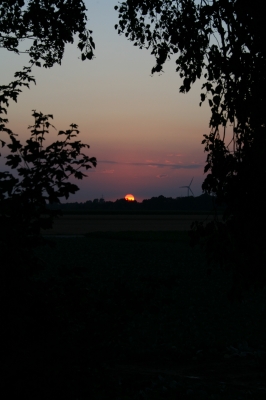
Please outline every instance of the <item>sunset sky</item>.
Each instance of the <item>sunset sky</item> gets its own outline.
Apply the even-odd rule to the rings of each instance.
[[[206,103],[199,107],[201,82],[197,82],[188,94],[179,93],[181,81],[175,70],[175,59],[166,63],[163,74],[151,76],[151,70],[154,65],[154,59],[149,50],[141,50],[136,47],[123,36],[119,36],[113,27],[118,22],[118,15],[114,8],[118,0],[87,0],[88,28],[92,30],[96,47],[94,60],[81,62],[76,44],[67,46],[61,67],[57,65],[50,69],[36,68],[32,71],[37,84],[25,89],[18,99],[18,103],[11,103],[8,110],[9,126],[19,137],[23,143],[30,135],[27,127],[33,123],[32,110],[53,114],[54,118],[53,123],[58,130],[66,130],[71,123],[78,123],[80,131],[79,139],[91,146],[88,154],[97,158],[98,164],[94,171],[88,170],[88,177],[81,181],[75,181],[81,190],[67,201],[82,202],[103,196],[107,200],[115,200],[123,197],[128,193],[132,193],[137,201],[160,195],[175,197],[185,196],[187,191],[178,187],[186,185],[195,177],[191,187],[196,197],[202,193],[201,187],[204,177],[203,171],[206,157],[202,143],[202,135],[209,132],[210,111]],[[12,81],[14,73],[28,64],[29,58],[25,55],[16,55],[0,48],[1,62],[1,85]],[[56,140],[56,131],[50,131],[50,141]],[[3,159],[0,159],[1,170],[3,170]]]

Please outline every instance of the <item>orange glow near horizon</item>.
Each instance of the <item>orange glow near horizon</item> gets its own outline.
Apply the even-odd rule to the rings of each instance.
[[[130,201],[134,201],[135,199],[133,195],[132,194],[128,194],[125,196],[125,200]]]

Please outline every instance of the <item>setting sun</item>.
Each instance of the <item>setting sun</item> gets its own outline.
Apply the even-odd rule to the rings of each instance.
[[[130,201],[134,201],[135,200],[133,195],[132,194],[128,194],[125,196],[125,200]]]

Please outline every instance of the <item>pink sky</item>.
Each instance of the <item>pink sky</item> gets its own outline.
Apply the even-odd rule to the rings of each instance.
[[[76,182],[81,189],[75,196],[71,196],[68,201],[85,201],[103,196],[107,200],[116,200],[131,192],[137,200],[161,195],[175,197],[186,195],[185,190],[178,187],[188,184],[194,176],[192,188],[195,195],[201,195],[201,185],[204,178],[203,170],[206,158],[201,143],[203,134],[208,133],[210,111],[206,103],[199,108],[201,83],[197,82],[189,94],[179,94],[180,79],[175,70],[174,59],[166,64],[165,73],[151,77],[150,72],[154,64],[154,60],[149,51],[138,49],[113,29],[117,19],[117,15],[113,8],[118,1],[114,0],[86,1],[88,12],[88,27],[93,30],[93,34],[96,45],[96,58],[92,61],[81,62],[76,45],[68,46],[61,66],[56,66],[48,70],[37,68],[33,71],[37,85],[32,85],[30,90],[24,89],[18,100],[9,107],[9,125],[19,136],[22,142],[26,140],[29,133],[27,127],[34,122],[30,114],[33,109],[54,115],[53,123],[58,130],[65,129],[72,123],[78,124],[81,132],[78,138],[91,145],[88,155],[97,157],[98,165],[95,171],[88,170],[88,178]],[[29,58],[23,55],[17,56],[1,49],[1,83],[5,84],[11,81],[15,71],[21,70]],[[56,132],[50,133],[50,140],[56,140]],[[1,170],[4,160],[0,160]]]

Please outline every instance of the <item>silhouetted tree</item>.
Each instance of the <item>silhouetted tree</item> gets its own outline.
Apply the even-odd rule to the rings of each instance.
[[[210,133],[204,136],[205,150],[208,154],[204,171],[208,174],[202,186],[204,192],[217,195],[217,202],[227,204],[222,223],[216,220],[206,226],[195,224],[195,239],[206,236],[207,253],[211,257],[234,269],[235,282],[231,295],[236,296],[246,287],[265,284],[266,280],[264,235],[260,234],[265,230],[266,216],[263,195],[259,188],[265,180],[266,174],[265,159],[266,151],[265,113],[266,103],[265,99],[266,87],[265,79],[266,63],[265,55],[266,49],[263,4],[262,0],[256,0],[252,3],[241,0],[204,0],[197,2],[193,0],[128,0],[115,7],[119,13],[119,23],[115,27],[120,35],[124,33],[127,38],[140,48],[150,49],[156,60],[156,64],[152,69],[152,73],[163,71],[163,64],[172,56],[176,57],[177,71],[183,80],[179,91],[186,94],[197,79],[204,78],[200,105],[207,99],[211,108]]]
[[[50,126],[49,120],[52,116],[34,112],[35,122],[32,132],[32,136],[24,147],[16,138],[16,134],[6,127],[8,120],[2,116],[7,113],[10,99],[16,101],[23,87],[29,87],[30,82],[36,82],[31,74],[33,66],[49,68],[56,64],[61,64],[66,44],[74,42],[74,35],[79,35],[78,47],[81,52],[81,60],[93,59],[95,46],[91,35],[92,31],[88,30],[86,26],[87,17],[84,1],[60,0],[13,0],[11,1],[2,1],[0,5],[0,47],[17,54],[24,53],[29,54],[29,65],[24,67],[23,70],[15,73],[15,80],[6,85],[0,85],[0,130],[9,137],[10,143],[8,144],[11,154],[7,156],[8,160],[7,165],[16,170],[21,180],[7,172],[1,172],[0,179],[0,187],[1,241],[6,243],[17,239],[17,244],[24,243],[21,248],[26,248],[29,241],[29,235],[39,235],[40,229],[51,226],[54,213],[45,209],[46,201],[53,203],[58,202],[60,197],[67,197],[78,190],[77,186],[67,182],[68,177],[72,175],[81,180],[84,175],[78,168],[82,167],[89,168],[89,163],[96,166],[96,160],[80,153],[82,147],[88,147],[79,141],[73,142],[69,141],[78,133],[77,125],[73,124],[66,132],[60,131],[58,135],[66,135],[65,140],[56,142],[44,149],[43,144],[44,136]],[[6,138],[0,139],[2,147],[6,145]],[[49,219],[40,218],[44,214],[49,214]],[[19,46],[24,43],[23,49]]]
[[[33,247],[46,242],[41,235],[41,230],[52,226],[53,218],[61,212],[47,208],[48,203],[57,204],[62,197],[68,198],[70,194],[74,194],[79,188],[68,180],[72,177],[82,179],[85,175],[82,171],[96,165],[96,159],[83,153],[81,149],[90,147],[75,138],[79,133],[77,124],[71,124],[68,130],[58,132],[58,140],[46,147],[44,145],[45,137],[51,127],[50,120],[51,116],[33,111],[35,121],[31,128],[31,136],[24,145],[17,139],[17,135],[5,126],[8,121],[2,114],[7,114],[10,98],[16,102],[21,89],[36,81],[31,74],[33,66],[51,67],[62,60],[65,44],[73,42],[75,33],[79,38],[78,46],[83,60],[93,58],[94,43],[91,36],[92,32],[86,29],[86,9],[83,1],[61,0],[9,0],[0,2],[0,47],[18,54],[27,52],[29,56],[29,65],[24,67],[22,71],[15,73],[14,82],[0,86],[0,118],[1,144],[9,149],[6,165],[10,171],[0,171],[0,253],[1,261],[0,276],[1,310],[3,341],[1,351],[5,366],[11,359],[16,359],[15,365],[6,366],[4,380],[7,386],[20,387],[19,391],[40,396],[41,381],[50,369],[50,365],[58,362],[59,369],[63,370],[65,356],[73,353],[79,360],[88,352],[84,348],[78,353],[74,344],[83,340],[79,329],[76,338],[71,342],[74,323],[69,313],[58,311],[57,291],[60,286],[60,280],[47,276],[42,280],[35,279],[38,274],[38,267],[44,266],[39,257],[34,256]],[[75,315],[80,315],[81,306],[76,301],[76,294],[81,292],[81,285],[76,289],[75,273],[70,277],[71,285],[65,284],[63,289],[69,292],[65,297],[69,300],[63,305],[65,310],[72,301]],[[53,358],[55,345],[57,333],[61,344],[62,336],[68,336],[59,356]],[[20,356],[21,349],[27,349],[27,357]],[[76,365],[76,361],[70,356],[70,365]],[[26,39],[22,51],[19,44]],[[62,276],[67,276],[68,271],[62,271]],[[44,349],[44,358],[39,354]],[[30,47],[24,46],[30,42]],[[70,382],[73,375],[72,369]]]
[[[41,66],[40,60],[43,60],[43,67],[51,67],[56,63],[61,64],[66,43],[73,43],[75,33],[79,38],[78,47],[81,51],[81,60],[93,58],[95,45],[91,36],[92,32],[86,28],[87,17],[85,3],[81,0],[48,0],[9,0],[0,2],[0,47],[4,48],[17,54],[26,53],[30,55],[30,63],[33,65]],[[19,45],[26,40],[31,45],[25,50],[20,50]]]
[[[0,244],[2,245],[1,258],[9,269],[22,262],[24,257],[28,263],[28,251],[31,247],[42,243],[41,230],[51,228],[55,216],[59,215],[60,211],[47,208],[47,204],[60,204],[60,198],[68,198],[70,194],[74,194],[80,189],[68,180],[72,176],[77,179],[83,179],[86,175],[81,171],[96,166],[96,159],[81,152],[83,148],[89,148],[89,145],[82,143],[78,140],[72,141],[79,133],[77,124],[71,124],[68,130],[58,132],[59,139],[45,148],[44,145],[45,135],[49,133],[49,128],[54,126],[48,121],[54,116],[41,114],[34,111],[32,116],[36,119],[34,125],[29,127],[31,135],[24,146],[16,139],[17,135],[11,132],[9,136],[11,140],[7,146],[10,150],[7,160],[6,165],[16,171],[15,175],[8,171],[0,172]],[[16,251],[12,254],[9,249],[16,245]]]
[[[6,108],[9,104],[10,99],[17,101],[18,94],[21,92],[21,87],[29,87],[29,82],[35,82],[34,78],[31,74],[33,66],[41,66],[41,61],[45,68],[49,68],[56,64],[61,64],[66,44],[74,42],[74,35],[79,35],[78,47],[81,52],[81,60],[92,59],[94,56],[95,45],[91,35],[92,31],[86,28],[87,17],[85,3],[81,0],[74,1],[70,0],[26,0],[0,1],[0,47],[17,54],[26,53],[30,56],[29,66],[25,66],[22,71],[15,73],[15,80],[9,84],[0,86],[0,131],[10,132],[4,125],[9,121],[1,116],[7,112]],[[24,43],[23,51],[19,46],[22,42]],[[25,43],[30,45],[25,49]]]

